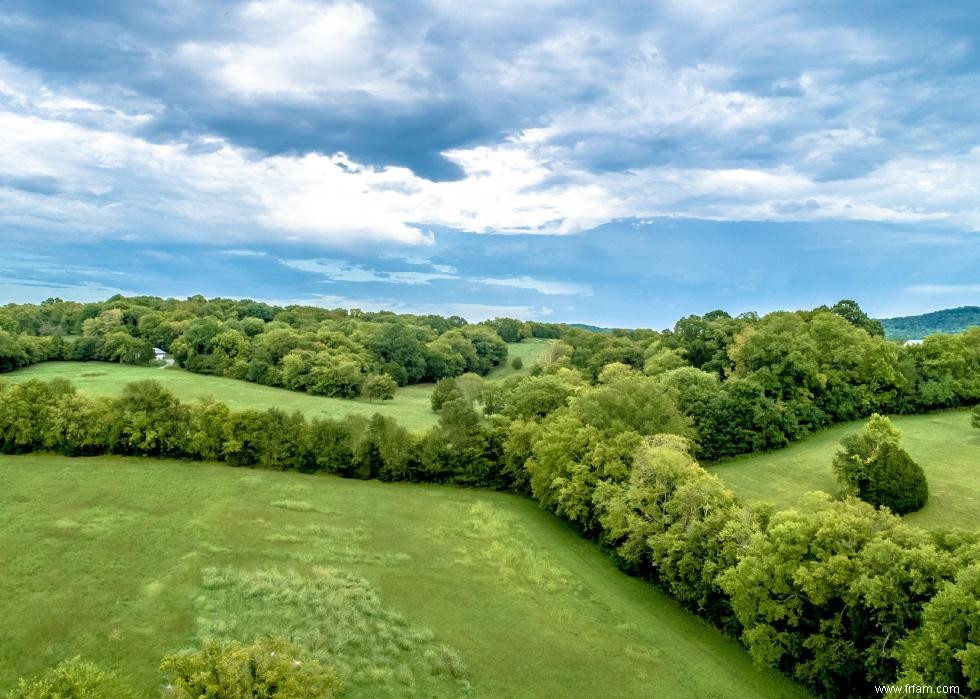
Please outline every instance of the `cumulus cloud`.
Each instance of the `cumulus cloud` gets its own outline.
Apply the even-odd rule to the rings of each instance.
[[[364,5],[353,2],[322,3],[305,0],[253,0],[236,11],[238,34],[232,41],[186,42],[179,46],[176,57],[194,71],[201,71],[218,87],[247,98],[258,96],[312,97],[322,93],[357,91],[387,99],[402,99],[411,96],[411,89],[407,87],[413,73],[418,71],[417,62],[411,53],[386,44],[373,11]]]

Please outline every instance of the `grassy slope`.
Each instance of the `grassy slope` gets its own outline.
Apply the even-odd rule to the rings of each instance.
[[[928,527],[959,527],[970,529],[980,526],[980,437],[980,430],[970,427],[969,411],[951,411],[924,415],[892,417],[893,422],[902,432],[902,445],[926,472],[930,490],[930,500],[922,511],[906,516],[911,523]],[[830,464],[843,436],[860,428],[863,421],[835,426],[780,451],[739,458],[709,467],[743,498],[751,500],[766,500],[781,508],[793,505],[802,493],[813,490],[836,493],[838,487]]]
[[[209,397],[226,403],[234,410],[276,407],[289,411],[298,410],[308,417],[327,417],[338,418],[350,414],[369,416],[379,413],[393,417],[408,429],[421,431],[437,423],[438,417],[431,409],[430,400],[432,384],[421,384],[399,388],[393,401],[369,402],[362,400],[347,400],[310,395],[226,378],[195,374],[178,369],[163,369],[155,367],[137,367],[97,362],[48,362],[2,376],[0,379],[17,382],[38,379],[67,378],[81,391],[95,395],[115,395],[126,383],[148,378],[158,380],[185,401]],[[508,345],[508,364],[489,373],[488,380],[498,380],[519,373],[526,373],[549,344],[545,341],[534,340]],[[517,373],[508,365],[513,356],[521,356],[526,367]]]
[[[0,644],[0,693],[18,676],[33,673],[77,653],[123,671],[149,696],[158,685],[157,664],[163,652],[194,644],[201,635],[225,628],[230,636],[275,631],[313,638],[321,627],[354,649],[340,655],[351,696],[459,696],[466,685],[419,667],[431,647],[446,643],[461,655],[475,696],[652,696],[691,697],[802,696],[802,691],[774,672],[755,668],[745,652],[647,585],[618,572],[599,550],[529,501],[506,494],[417,485],[348,481],[333,477],[234,469],[226,466],[112,457],[85,459],[34,455],[0,458],[0,558],[6,562],[0,581],[0,618],[5,619],[4,643]],[[387,658],[377,654],[374,641],[358,650],[365,628],[375,628],[380,611],[347,611],[377,604],[318,565],[362,576],[381,591],[385,629],[401,623],[406,650],[396,647]],[[221,568],[220,584],[202,585],[207,567]],[[344,618],[333,617],[330,605],[339,599]],[[436,634],[428,641],[422,626]]]

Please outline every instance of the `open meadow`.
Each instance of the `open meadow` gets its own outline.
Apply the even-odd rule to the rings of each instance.
[[[223,377],[193,373],[177,368],[134,366],[104,362],[81,362],[58,361],[43,363],[0,376],[0,381],[20,382],[36,379],[45,381],[57,378],[69,379],[79,391],[91,395],[118,395],[124,385],[131,382],[148,379],[157,380],[184,402],[200,399],[212,399],[225,403],[233,410],[280,408],[288,412],[298,410],[308,418],[342,418],[350,414],[368,417],[376,413],[392,417],[409,430],[421,431],[436,424],[439,416],[431,410],[430,397],[434,384],[417,384],[399,388],[393,400],[383,401],[352,400],[312,395]],[[508,345],[508,356],[505,364],[492,370],[484,379],[490,381],[500,380],[516,375],[528,373],[549,344],[546,340],[531,339]],[[510,366],[513,357],[521,357],[524,367],[517,371]]]
[[[5,620],[4,643],[0,645],[0,693],[19,678],[78,654],[121,672],[142,695],[152,696],[160,686],[159,660],[166,652],[199,645],[204,637],[248,639],[275,631],[318,649],[339,672],[350,696],[549,696],[791,697],[806,694],[774,670],[756,668],[744,650],[645,583],[619,572],[598,548],[529,500],[507,494],[436,486],[378,483],[187,462],[117,457],[87,458],[31,455],[0,457],[0,553],[6,569],[0,580],[0,617]]]
[[[902,433],[902,446],[923,469],[929,483],[929,501],[922,510],[905,516],[909,522],[924,527],[956,527],[974,529],[980,526],[980,430],[970,427],[970,411],[950,411],[919,415],[892,416],[892,422]],[[779,508],[792,507],[803,493],[819,489],[836,495],[838,488],[831,464],[842,437],[861,428],[864,420],[834,426],[781,450],[741,457],[705,467],[716,474],[743,499],[767,501]]]

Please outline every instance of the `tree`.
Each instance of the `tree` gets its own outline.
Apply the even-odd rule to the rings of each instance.
[[[834,458],[833,467],[843,491],[847,494],[856,496],[876,506],[886,506],[899,515],[922,509],[928,498],[928,488],[924,472],[899,445],[900,433],[891,423],[888,418],[874,413],[860,432],[847,436],[841,440],[842,449]]]
[[[856,301],[845,299],[839,301],[830,308],[830,312],[842,317],[857,327],[862,328],[871,335],[881,337],[885,337],[884,328],[881,322],[868,316],[860,307]]]
[[[559,408],[566,405],[568,398],[574,393],[574,389],[556,376],[545,375],[543,376],[524,378],[504,398],[507,407],[503,411],[508,417],[523,419],[535,417],[542,417]]]
[[[341,694],[341,685],[335,673],[309,657],[296,645],[280,637],[268,637],[246,645],[233,641],[223,645],[216,641],[208,641],[200,651],[171,654],[163,658],[160,668],[169,678],[169,694],[178,699],[224,699],[230,697],[250,697],[254,699],[304,699],[311,697],[329,699]]]
[[[641,435],[650,435],[660,433],[670,433],[686,436],[689,432],[689,421],[678,411],[674,397],[671,392],[655,380],[645,376],[626,376],[612,380],[573,400],[571,404],[574,412],[580,416],[584,422],[605,431],[614,433],[631,430]]]
[[[458,388],[454,379],[446,377],[439,380],[436,384],[430,396],[432,410],[438,412],[446,402],[458,398],[462,398],[462,394]]]
[[[367,376],[364,382],[363,391],[365,397],[370,401],[377,399],[381,401],[393,399],[398,385],[392,377],[387,374],[373,374]]]

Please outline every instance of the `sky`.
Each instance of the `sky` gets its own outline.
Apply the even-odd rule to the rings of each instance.
[[[99,300],[116,293],[254,298],[274,302],[461,315],[473,321],[501,315],[555,322],[661,328],[690,313],[808,308],[850,297],[878,318],[980,303],[980,6],[969,2],[596,2],[251,0],[246,2],[191,0],[116,1],[7,0],[0,5],[0,303],[64,299]]]

